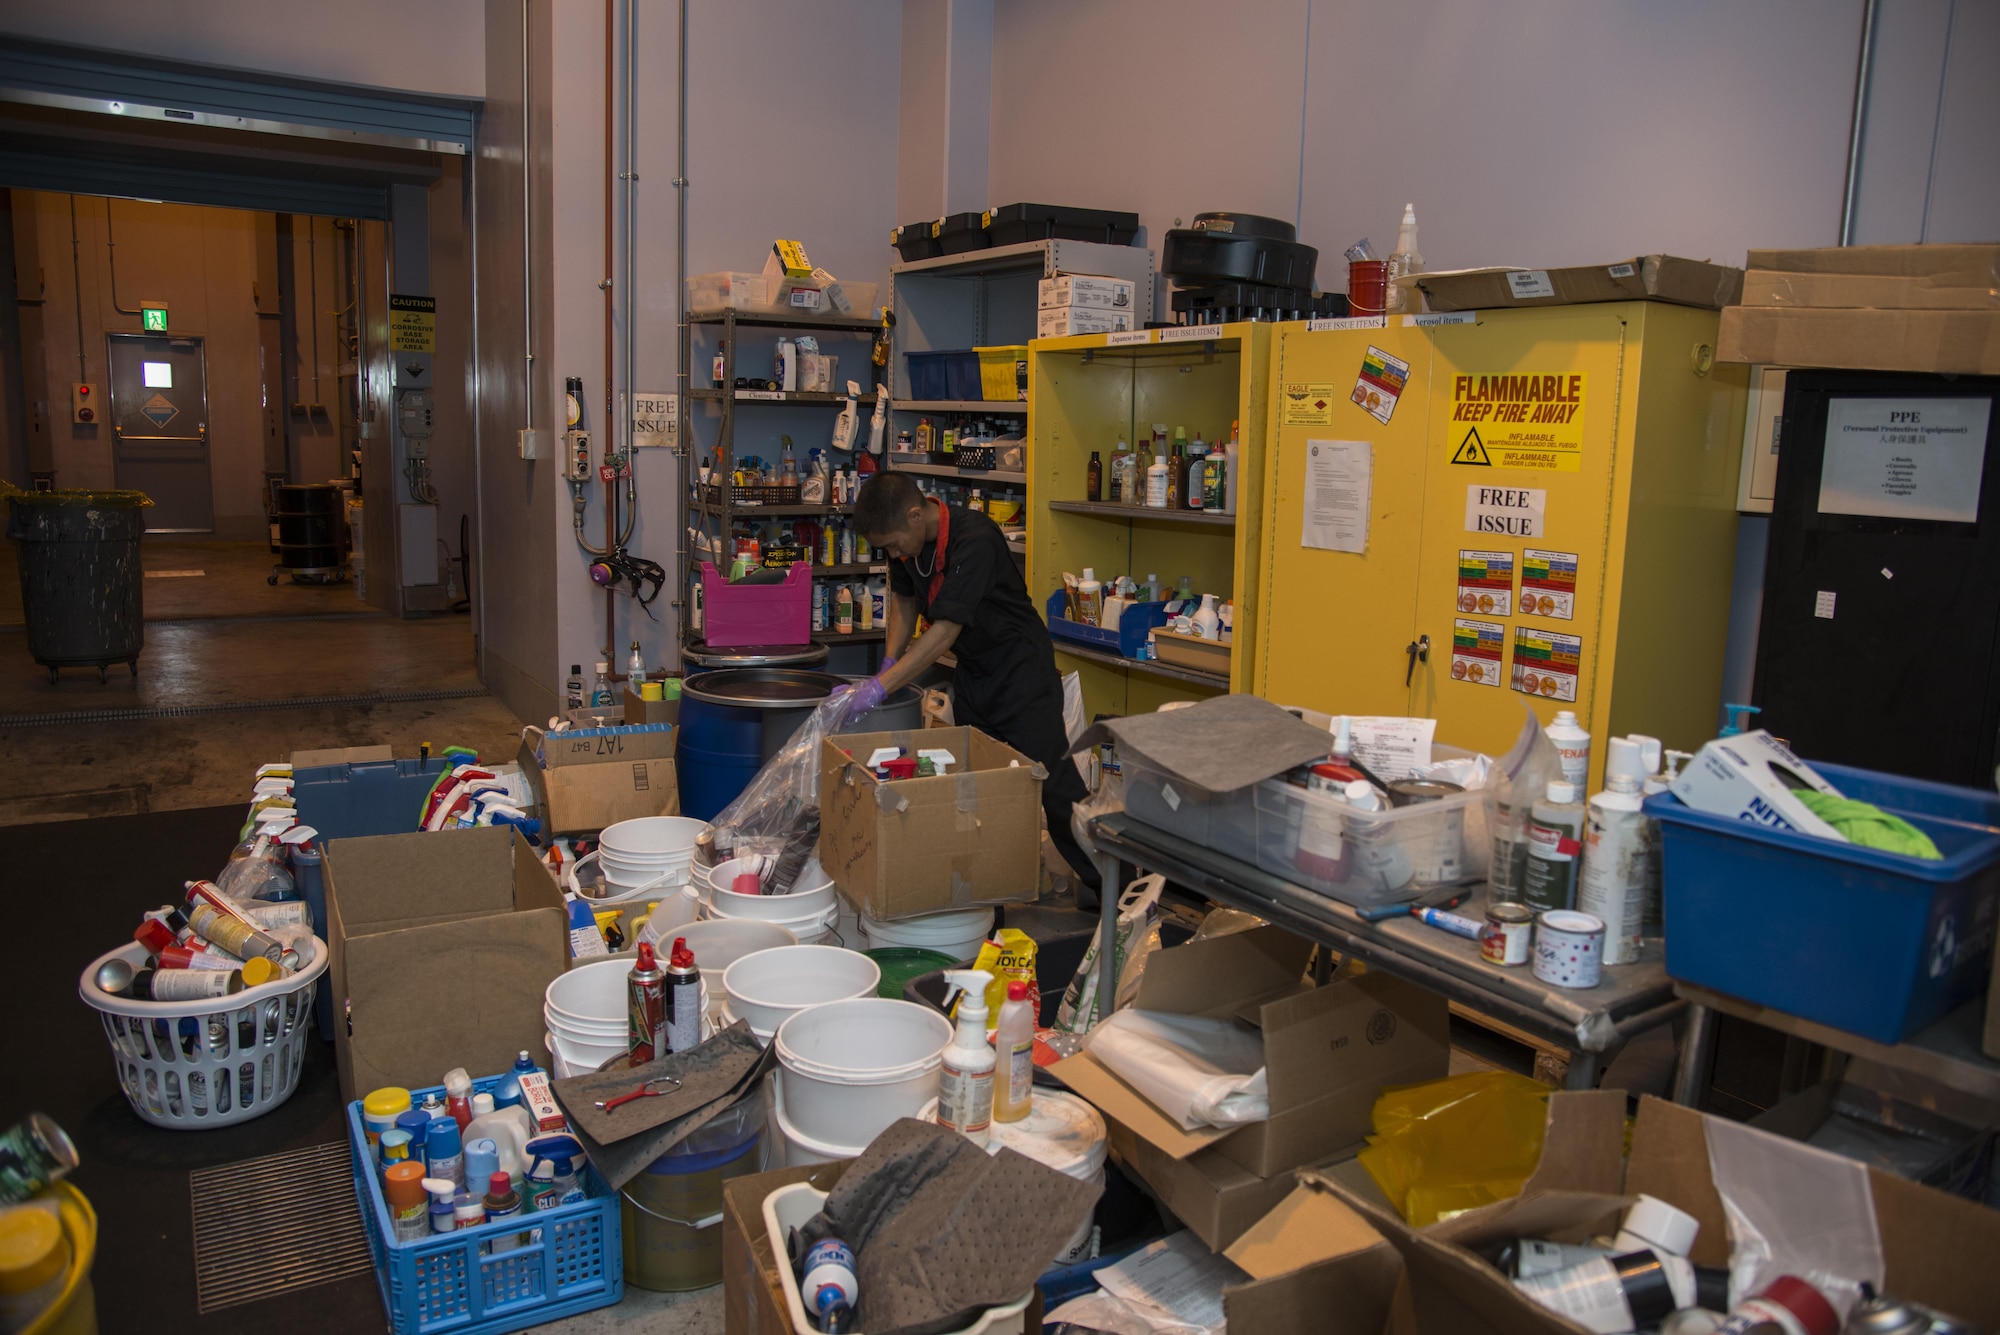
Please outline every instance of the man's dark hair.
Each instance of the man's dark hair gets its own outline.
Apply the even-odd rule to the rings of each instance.
[[[923,494],[908,473],[885,471],[875,474],[861,485],[851,513],[852,524],[861,534],[871,538],[899,532],[907,521],[908,512],[922,503]]]

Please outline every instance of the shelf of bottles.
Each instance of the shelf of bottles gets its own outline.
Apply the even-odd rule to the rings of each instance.
[[[1015,554],[1025,556],[1026,486],[1024,424],[1019,414],[981,410],[921,414],[913,426],[900,431],[887,458],[887,467],[913,475],[920,490],[949,504],[983,512],[1000,526]]]

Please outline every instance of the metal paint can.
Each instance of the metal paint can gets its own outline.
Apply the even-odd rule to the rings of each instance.
[[[1482,958],[1488,962],[1507,967],[1527,965],[1531,961],[1535,919],[1533,911],[1523,904],[1502,902],[1489,905],[1486,912],[1485,927],[1480,938]]]
[[[46,1114],[35,1112],[0,1134],[0,1206],[19,1204],[69,1174],[78,1164],[78,1152],[67,1134]]]
[[[1424,829],[1423,836],[1410,840],[1416,883],[1423,886],[1456,884],[1465,878],[1464,811],[1462,805],[1443,808],[1435,813],[1414,818]],[[1391,806],[1398,808],[1440,802],[1463,793],[1463,786],[1441,781],[1410,779],[1390,782],[1386,787]]]
[[[1536,978],[1559,987],[1585,989],[1598,986],[1602,976],[1605,923],[1595,915],[1575,910],[1553,909],[1540,913],[1535,935],[1533,972]]]

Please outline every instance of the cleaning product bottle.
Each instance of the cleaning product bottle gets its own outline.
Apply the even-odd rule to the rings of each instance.
[[[1584,846],[1578,892],[1578,907],[1604,920],[1606,932],[1601,960],[1607,965],[1629,963],[1637,959],[1644,927],[1651,840],[1646,827],[1650,823],[1641,811],[1644,764],[1639,746],[1627,738],[1612,738],[1607,746],[1603,791],[1592,796],[1587,804]]]
[[[1412,288],[1405,288],[1397,283],[1397,279],[1423,273],[1424,261],[1418,250],[1417,227],[1413,203],[1406,203],[1395,248],[1388,260],[1386,310],[1414,309],[1420,302],[1420,295]]]
[[[1237,506],[1237,486],[1241,457],[1239,434],[1240,421],[1232,420],[1230,435],[1224,451],[1225,460],[1222,486],[1223,502],[1221,509],[1224,514],[1235,514]]]
[[[1513,784],[1504,773],[1496,773],[1490,786],[1495,798],[1490,821],[1491,830],[1488,876],[1493,902],[1518,901],[1521,891],[1525,866],[1525,819],[1529,803],[1525,799],[1517,800]]]
[[[1220,620],[1216,607],[1215,595],[1205,593],[1200,596],[1201,600],[1199,608],[1192,616],[1195,631],[1203,640],[1218,640]]]
[[[1556,747],[1560,756],[1563,777],[1574,786],[1579,794],[1586,790],[1590,763],[1591,735],[1579,725],[1575,711],[1561,710],[1557,714],[1554,721],[1544,728],[1545,735]]]
[[[583,1156],[581,1144],[573,1135],[555,1134],[537,1138],[528,1145],[531,1164],[528,1177],[534,1208],[546,1210],[586,1199],[586,1193],[577,1174],[577,1165]]]
[[[1099,625],[1102,613],[1102,584],[1095,578],[1094,568],[1086,567],[1078,584],[1078,598],[1080,618],[1084,623],[1094,627]]]
[[[1145,505],[1149,508],[1167,508],[1169,497],[1169,467],[1163,455],[1155,455],[1146,472]]]
[[[608,707],[614,704],[615,698],[609,674],[609,662],[597,662],[596,667],[596,675],[592,690],[591,703],[592,707]]]
[[[1544,798],[1533,802],[1526,828],[1527,853],[1522,883],[1518,888],[1521,902],[1537,912],[1570,909],[1576,906],[1578,859],[1582,846],[1583,808],[1574,785],[1565,779],[1549,782]]]
[[[843,635],[853,633],[854,608],[851,588],[846,583],[839,586],[836,600],[834,624],[836,632]]]
[[[460,1188],[457,1184],[447,1179],[427,1177],[421,1180],[424,1190],[430,1194],[429,1217],[431,1233],[448,1233],[457,1230],[453,1201]]]
[[[995,979],[985,970],[947,970],[946,983],[963,989],[957,1008],[957,1028],[951,1044],[943,1050],[937,1118],[937,1125],[958,1131],[982,1147],[988,1142],[993,1113],[996,1055],[987,1040],[987,990]]]
[[[425,1147],[426,1170],[431,1178],[450,1181],[455,1191],[464,1189],[464,1159],[460,1127],[454,1119],[448,1115],[433,1120],[427,1132]]]
[[[639,684],[645,680],[647,673],[647,666],[640,642],[635,640],[631,645],[627,668],[628,684],[632,692],[636,694],[639,689]]]
[[[1145,602],[1160,602],[1162,597],[1162,588],[1157,572],[1149,572],[1146,581],[1140,586],[1139,595],[1139,600]]]
[[[584,684],[580,664],[571,664],[570,673],[565,686],[565,710],[571,711],[583,708],[585,703]]]
[[[1647,843],[1646,885],[1643,897],[1645,909],[1641,931],[1643,936],[1658,937],[1663,936],[1663,841],[1658,821],[1648,815],[1644,818]],[[1660,739],[1633,733],[1628,739],[1638,746],[1645,773],[1642,780],[1641,795],[1643,799],[1669,792],[1671,777],[1662,773],[1663,762],[1670,755],[1683,754],[1666,752]]]
[[[1103,466],[1098,451],[1092,451],[1087,465],[1086,500],[1095,503],[1101,500]]]
[[[505,1073],[490,1096],[496,1109],[517,1106],[523,1101],[520,1086],[520,1077],[538,1070],[529,1050],[520,1050],[510,1070]]]
[[[1168,471],[1166,508],[1174,510],[1185,509],[1184,490],[1184,457],[1185,429],[1177,427],[1167,459]]]
[[[1723,737],[1739,735],[1744,731],[1742,724],[1744,714],[1756,715],[1762,712],[1759,707],[1740,704],[1726,703],[1722,706],[1725,714],[1725,722],[1718,735]]]
[[[1121,440],[1114,455],[1114,494],[1112,499],[1130,505],[1139,505],[1142,501],[1139,480],[1140,476],[1138,455]]]
[[[464,1068],[455,1068],[445,1074],[443,1082],[448,1112],[462,1134],[473,1116],[471,1105],[472,1084],[470,1076]]]
[[[467,1143],[479,1140],[491,1141],[496,1148],[498,1170],[506,1172],[517,1187],[523,1180],[527,1163],[525,1152],[527,1143],[537,1135],[532,1116],[525,1107],[518,1104],[482,1112],[477,1107],[482,1096],[474,1095],[475,1116],[464,1132]]]
[[[886,392],[877,392],[866,447],[866,453],[879,456],[885,451],[886,419],[889,397]]]
[[[1184,488],[1185,508],[1192,511],[1202,510],[1206,507],[1207,491],[1207,463],[1208,447],[1197,432],[1195,439],[1190,443],[1186,471],[1186,483]]]
[[[1027,1116],[1031,1108],[1034,1064],[1033,1049],[1037,1001],[1026,981],[1010,981],[1007,986],[1007,998],[999,1013],[994,1033],[994,1045],[998,1068],[995,1080],[992,1117],[995,1122],[1018,1121]]]
[[[873,600],[867,596],[865,586],[860,586],[860,596],[856,599],[858,630],[869,631],[875,628]]]

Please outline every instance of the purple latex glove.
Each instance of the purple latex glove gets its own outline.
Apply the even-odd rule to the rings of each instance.
[[[886,675],[898,660],[894,655],[885,655],[878,670],[878,677]]]
[[[858,683],[836,687],[830,698],[842,703],[841,726],[845,726],[862,717],[882,703],[885,697],[885,692],[880,676],[865,679]]]

